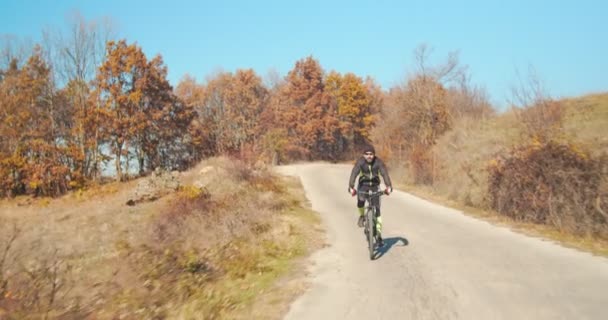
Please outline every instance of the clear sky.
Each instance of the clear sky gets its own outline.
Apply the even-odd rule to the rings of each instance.
[[[177,1],[132,1],[126,0],[84,1],[0,0],[0,34],[10,34],[38,41],[41,37],[41,30],[46,26],[67,26],[66,15],[77,9],[88,21],[107,15],[114,20],[120,37],[139,44],[149,57],[161,53],[169,69],[169,79],[174,86],[186,72],[201,80],[218,69],[233,71],[239,68],[253,68],[262,77],[272,68],[284,76],[298,59],[311,55],[318,59],[326,71],[353,72],[360,76],[371,76],[386,89],[402,82],[413,65],[413,50],[422,42],[435,49],[432,58],[442,60],[449,51],[458,51],[462,63],[468,65],[472,75],[472,82],[486,87],[494,104],[503,105],[510,94],[510,87],[517,82],[517,70],[525,74],[529,65],[533,66],[544,82],[550,94],[556,97],[573,96],[593,92],[608,91],[608,0],[522,1],[463,0],[393,1],[343,1],[319,0],[297,1]]]

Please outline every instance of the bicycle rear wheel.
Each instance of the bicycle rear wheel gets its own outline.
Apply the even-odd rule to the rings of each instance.
[[[369,252],[370,260],[373,260],[374,258],[375,243],[376,239],[375,234],[374,213],[372,208],[368,208],[367,212],[366,213],[366,223],[367,233],[366,231],[367,236]]]

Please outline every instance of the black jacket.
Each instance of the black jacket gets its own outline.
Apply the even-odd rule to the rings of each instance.
[[[374,159],[371,163],[367,163],[367,161],[362,157],[358,159],[353,168],[350,176],[349,185],[350,188],[354,188],[355,181],[358,176],[359,178],[358,183],[358,187],[361,187],[362,185],[369,186],[378,186],[380,183],[380,175],[383,177],[384,183],[387,187],[392,187],[391,181],[383,161],[376,157]]]

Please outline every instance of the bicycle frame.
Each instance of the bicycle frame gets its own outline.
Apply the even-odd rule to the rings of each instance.
[[[364,232],[367,239],[370,257],[370,261],[374,259],[374,252],[377,244],[376,233],[377,233],[376,226],[376,212],[377,208],[372,204],[372,199],[387,194],[383,191],[372,192],[370,189],[367,193],[363,193],[366,204],[365,209]]]

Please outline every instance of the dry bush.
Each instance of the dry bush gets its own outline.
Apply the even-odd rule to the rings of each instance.
[[[152,234],[154,242],[162,244],[171,243],[181,236],[182,230],[193,216],[209,215],[214,212],[216,204],[211,201],[209,192],[205,189],[198,188],[193,186],[184,186],[172,201],[169,210],[163,212],[154,222],[152,228]]]
[[[552,99],[544,88],[541,79],[531,66],[526,80],[521,80],[519,86],[512,87],[512,104],[520,122],[523,126],[528,137],[543,141],[548,141],[556,138],[562,135],[563,131],[563,120],[565,112],[563,102]]]
[[[520,145],[490,162],[489,172],[488,199],[491,207],[499,212],[515,219],[551,225],[562,231],[578,234],[596,235],[608,238],[608,217],[601,207],[606,195],[602,190],[606,160],[600,157],[592,157],[590,152],[582,151],[579,145],[558,142],[564,139],[564,119],[565,111],[564,102],[554,100],[546,93],[538,76],[532,68],[526,81],[513,91],[516,118],[521,125],[523,138],[533,143]]]
[[[465,117],[483,120],[494,114],[484,91],[469,84],[469,76],[466,66],[460,65],[456,53],[450,53],[445,62],[434,66],[428,64],[430,49],[425,46],[419,46],[415,52],[416,70],[402,86],[393,88],[388,93],[380,115],[382,125],[374,128],[372,138],[381,154],[387,154],[389,162],[406,163],[412,177],[411,182],[418,184],[425,184],[435,186],[440,179],[450,177],[442,177],[441,162],[443,155],[433,150],[440,139],[452,129],[455,122]]]
[[[227,169],[229,173],[236,182],[250,182],[254,177],[255,173],[251,166],[245,162],[241,161],[232,161],[228,164]]]
[[[265,162],[273,165],[277,165],[286,161],[287,157],[286,150],[289,145],[288,138],[287,129],[275,128],[267,131],[260,139],[258,147],[258,151],[260,159]]]
[[[533,105],[520,110],[518,110],[518,118],[523,125],[528,136],[541,140],[546,141],[561,135],[563,130],[563,120],[564,108],[561,102],[548,99],[539,101]]]
[[[21,256],[15,253],[24,249],[15,246],[21,234],[15,223],[8,227],[4,221],[0,221],[0,269],[0,318],[3,319],[3,312],[7,312],[7,319],[43,319],[56,318],[71,319],[80,314],[78,305],[73,298],[68,296],[74,285],[72,278],[72,267],[54,250],[50,252],[41,252],[32,260],[27,261]]]
[[[119,205],[92,210],[92,206],[108,201],[101,199],[73,206],[72,198],[58,199],[71,206],[69,210],[54,203],[43,214],[28,216],[26,220],[19,220],[26,228],[7,250],[11,224],[0,221],[0,258],[8,263],[0,263],[0,285],[0,318],[8,314],[10,319],[47,318],[54,319],[160,319],[169,318],[206,319],[229,318],[236,307],[243,308],[255,292],[267,287],[269,279],[275,279],[282,269],[276,265],[284,262],[302,238],[287,233],[285,207],[300,204],[284,191],[290,186],[278,180],[263,168],[225,158],[208,160],[191,173],[191,180],[178,191],[154,203],[145,203],[135,208]],[[53,254],[52,245],[61,244],[62,254]]]
[[[492,117],[496,115],[496,113],[489,101],[488,95],[484,89],[470,85],[465,77],[462,81],[459,86],[450,88],[447,95],[447,102],[449,106],[451,116],[455,119],[467,118],[481,121]]]
[[[7,222],[0,219],[0,308],[1,306],[1,302],[8,296],[9,282],[11,275],[10,269],[12,265],[8,264],[15,261],[15,257],[12,250],[15,242],[19,235],[20,231],[14,222],[10,228]]]
[[[272,257],[283,253],[269,243],[273,243],[277,217],[272,216],[287,205],[281,183],[264,167],[255,167],[243,161],[221,159],[214,172],[222,172],[216,177],[208,171],[206,176],[213,181],[207,188],[186,185],[173,197],[166,210],[160,213],[151,223],[150,233],[142,238],[150,238],[129,249],[127,260],[140,282],[144,283],[145,290],[124,290],[126,305],[118,313],[130,314],[134,310],[145,310],[140,316],[148,318],[170,317],[181,314],[204,314],[206,318],[218,318],[242,300],[234,290],[223,288],[222,281],[246,281],[253,274],[263,274],[275,270],[266,264]]]
[[[17,314],[29,315],[33,318],[39,317],[46,319],[50,317],[54,318],[65,312],[73,312],[72,308],[77,306],[70,305],[67,296],[74,285],[72,280],[71,273],[72,267],[55,251],[45,256],[38,257],[34,262],[26,266],[23,266],[12,285],[12,289],[14,300],[19,302],[14,310],[11,310]]]
[[[420,145],[415,145],[408,154],[408,158],[411,174],[412,174],[414,183],[419,184],[432,185],[435,179],[435,169],[433,159],[432,151],[427,147]]]
[[[598,203],[606,200],[606,194],[601,190],[602,172],[606,170],[606,159],[594,159],[574,145],[551,141],[543,143],[537,141],[527,146],[515,148],[507,156],[498,158],[492,161],[489,168],[490,173],[488,191],[491,207],[503,214],[517,220],[553,225],[560,230],[581,234],[608,236],[608,216],[602,212]]]
[[[221,275],[216,263],[206,253],[193,250],[186,251],[177,244],[163,247],[143,245],[133,250],[127,258],[127,262],[137,275],[137,282],[143,285],[136,287],[125,287],[121,293],[114,313],[126,315],[134,315],[134,311],[138,309],[138,317],[149,319],[166,319],[174,306],[183,304],[194,296],[206,291]]]
[[[277,178],[266,165],[254,164],[232,159],[226,166],[228,171],[234,180],[239,183],[246,183],[249,187],[253,187],[257,191],[269,191],[279,193],[283,193],[284,191]]]

